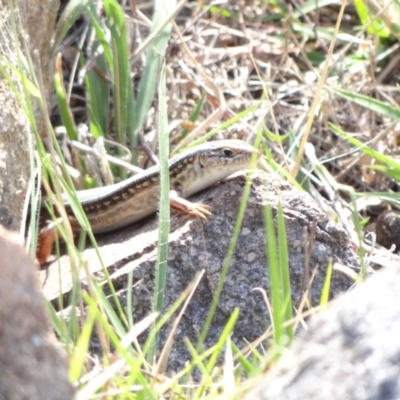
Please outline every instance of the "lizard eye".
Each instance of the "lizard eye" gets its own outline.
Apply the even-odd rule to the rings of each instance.
[[[223,152],[225,156],[230,157],[235,153],[231,150],[227,148],[222,150],[224,151]]]

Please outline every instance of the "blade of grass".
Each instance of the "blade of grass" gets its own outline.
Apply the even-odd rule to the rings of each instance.
[[[279,311],[282,304],[279,271],[279,264],[274,223],[272,210],[270,205],[266,204],[264,208],[264,215],[266,230],[266,236],[268,239],[266,245],[268,257],[268,264],[270,285],[272,312],[272,319],[275,344],[279,346],[281,343],[284,332],[282,326],[283,324],[282,315]]]
[[[254,371],[254,366],[242,352],[235,344],[234,342],[231,342],[231,346],[233,354],[234,354],[235,360],[237,360],[243,369],[244,372],[248,375],[252,374]]]
[[[344,13],[347,2],[346,0],[343,0],[337,20],[333,37],[330,44],[326,58],[323,70],[319,79],[317,89],[315,94],[313,100],[309,113],[303,135],[299,147],[299,149],[295,164],[291,172],[294,178],[298,173],[300,168],[300,164],[303,157],[304,147],[308,139],[313,121],[316,114],[318,104],[320,101],[321,96],[323,87],[326,80],[329,69],[329,61],[331,60],[336,41],[337,36]]]
[[[168,127],[166,98],[166,67],[164,63],[161,72],[159,86],[159,106],[158,110],[159,118],[158,129],[159,141],[160,175],[160,196],[159,219],[159,231],[157,253],[155,285],[154,290],[154,311],[161,314],[163,307],[166,282],[168,251],[168,244],[170,220],[170,209],[169,194],[170,190],[169,169],[168,159],[169,151],[169,140],[167,131]],[[157,346],[157,338],[154,344],[154,351],[151,357],[155,354],[155,350]]]
[[[278,224],[278,238],[279,260],[279,266],[283,305],[282,305],[283,323],[292,319],[293,317],[291,297],[289,266],[288,254],[289,254],[287,243],[287,235],[286,231],[282,205],[281,201],[278,202],[278,216],[277,220]],[[290,344],[294,338],[293,326],[291,324],[285,328],[285,332]]]
[[[52,47],[52,55],[51,59],[55,58],[55,54],[59,51],[59,47],[62,41],[65,37],[67,33],[72,26],[85,10],[88,4],[92,2],[92,0],[70,0],[66,5],[62,14],[56,26],[55,33],[54,43]]]
[[[159,331],[166,323],[170,321],[173,315],[181,306],[184,302],[187,297],[190,296],[194,286],[198,284],[197,276],[188,286],[187,286],[182,294],[178,298],[174,303],[168,310],[164,310],[163,314],[160,317],[156,322],[155,328],[151,330],[144,346],[143,347],[143,354],[147,355],[149,351],[154,342],[156,336]]]
[[[346,140],[351,144],[356,147],[361,151],[375,159],[397,170],[400,170],[400,163],[389,157],[375,150],[374,150],[357,139],[337,126],[329,122],[330,127],[340,136]]]
[[[138,384],[142,385],[147,397],[145,398],[156,399],[156,395],[151,389],[141,371],[141,367],[143,367],[144,359],[132,351],[130,344],[134,339],[133,335],[135,332],[121,335],[114,332],[115,327],[109,323],[105,315],[99,309],[95,301],[85,293],[84,299],[95,315],[95,320],[102,325],[109,336],[116,350],[114,360],[111,365],[107,367],[96,377],[88,382],[88,384],[80,389],[77,395],[77,399],[85,399],[89,398],[109,380],[121,370],[129,366],[129,370],[131,375]],[[101,300],[103,308],[111,309],[112,305],[105,305],[109,302],[105,297]],[[150,317],[143,320],[144,324],[143,328],[150,325],[152,320],[153,316],[148,316]]]
[[[378,165],[370,165],[366,168],[376,171],[379,171],[385,174],[390,177],[394,178],[395,180],[400,181],[400,170],[395,169],[391,168],[388,168],[384,166]]]
[[[232,333],[240,312],[239,308],[235,308],[229,318],[219,338],[217,343],[213,347],[213,351],[207,363],[204,368],[208,373],[203,375],[203,378],[199,385],[199,389],[197,391],[195,396],[192,397],[195,399],[199,399],[204,398],[207,390],[211,390],[209,388],[214,386],[213,375],[215,375],[213,370],[217,363],[220,355],[226,346],[226,345],[230,343],[230,336]]]
[[[86,10],[89,16],[91,24],[95,32],[97,40],[102,47],[103,53],[109,69],[112,74],[113,70],[113,54],[111,46],[107,38],[106,32],[108,33],[106,29],[102,26],[102,22],[100,17],[97,13],[96,7],[94,3],[90,2]]]
[[[228,248],[221,270],[221,272],[218,284],[214,294],[212,303],[203,328],[200,334],[196,349],[198,353],[202,348],[218,304],[222,291],[226,276],[227,276],[234,253],[235,247],[238,239],[246,208],[247,202],[250,192],[252,177],[252,171],[255,167],[257,160],[257,153],[255,152],[252,157],[249,168],[250,172],[247,177],[242,196],[237,217],[230,242]],[[259,147],[262,137],[262,126],[260,123],[254,144],[255,148]]]
[[[356,208],[355,197],[353,193],[350,193],[351,199],[351,204],[353,205],[352,214],[351,218],[354,223],[354,227],[357,237],[355,241],[356,243],[358,256],[359,256],[361,267],[359,275],[361,281],[365,281],[368,275],[367,270],[366,260],[365,256],[366,250],[363,245],[364,241],[364,234],[363,227],[361,223],[361,215],[357,212]]]
[[[375,16],[373,14],[368,8],[363,0],[354,0],[354,5],[357,12],[359,18],[362,24],[370,35],[377,35],[381,38],[388,38],[390,35],[390,33],[381,20]]]
[[[36,253],[36,245],[38,233],[38,226],[41,191],[40,190],[41,171],[37,154],[35,151],[33,137],[38,138],[39,134],[36,124],[35,117],[30,96],[34,96],[41,104],[41,95],[34,74],[31,64],[25,57],[18,47],[18,36],[16,30],[15,22],[13,17],[13,31],[12,35],[15,49],[18,49],[17,53],[18,67],[16,67],[0,54],[0,74],[5,81],[9,86],[24,113],[28,123],[27,132],[29,136],[26,141],[29,149],[30,169],[30,177],[24,207],[22,221],[20,229],[20,236],[26,238],[26,247],[31,255],[34,257]],[[44,152],[44,148],[41,142],[36,149],[37,152]],[[25,223],[28,216],[28,207],[30,207],[30,219],[28,224]],[[21,85],[15,84],[15,79],[21,83]]]
[[[239,317],[240,312],[239,308],[236,307],[231,314],[220,336],[218,341],[215,346],[215,349],[210,358],[206,366],[210,374],[217,363],[219,355],[221,354],[223,350],[226,345],[227,341],[232,333],[235,325]]]
[[[75,347],[74,347],[72,356],[70,360],[69,373],[69,379],[73,382],[77,382],[81,375],[83,365],[85,361],[86,356],[91,338],[94,323],[95,319],[95,313],[89,308],[86,319],[84,325],[81,330]]]
[[[351,194],[356,198],[369,197],[374,197],[378,198],[383,201],[387,201],[395,206],[400,207],[400,200],[399,195],[398,193],[378,192],[355,192]]]
[[[171,325],[171,327],[163,348],[159,355],[156,367],[153,370],[156,375],[160,374],[165,372],[167,365],[168,358],[170,354],[175,334],[179,325],[196,290],[198,286],[204,275],[205,271],[203,270],[198,273],[193,281],[189,285],[185,291],[187,291],[188,295],[178,315],[174,320]]]
[[[320,301],[320,305],[324,308],[327,306],[329,300],[330,288],[332,273],[333,268],[332,261],[333,260],[330,260],[326,270],[326,275],[321,293]]]
[[[63,82],[61,60],[61,53],[58,53],[56,60],[56,71],[54,77],[54,81],[58,103],[62,121],[64,125],[70,140],[77,140],[78,138],[77,130],[75,124],[68,102],[66,93],[64,87]]]
[[[130,67],[128,53],[126,27],[124,14],[119,4],[114,0],[104,0],[104,7],[111,36],[111,47],[113,59],[113,91],[115,132],[118,142],[124,144],[127,138],[128,118],[136,119],[134,115],[128,115],[128,112],[133,112],[135,108],[129,109],[133,92],[132,81],[130,75]],[[126,173],[124,170],[120,170],[120,176],[125,177]]]
[[[204,93],[201,98],[196,104],[196,105],[191,114],[188,120],[194,123],[198,118],[203,108],[205,102],[206,96]],[[189,131],[188,129],[183,129],[182,133],[179,137],[184,138],[188,135]]]
[[[217,127],[213,129],[209,132],[198,139],[193,141],[187,146],[178,150],[177,154],[191,148],[203,143],[225,129],[239,121],[246,116],[260,107],[262,103],[260,102],[249,107],[228,120],[228,121],[224,122]]]
[[[322,8],[334,5],[336,6],[341,4],[341,2],[337,0],[308,0],[301,4],[299,8],[299,9],[293,11],[292,18],[296,20],[300,18],[305,14],[307,14],[314,11],[319,10]]]
[[[363,95],[356,93],[351,92],[343,89],[335,89],[335,92],[341,96],[371,110],[388,117],[393,119],[400,120],[400,109],[394,107],[379,100]]]
[[[137,135],[138,131],[142,128],[146,120],[149,109],[153,100],[161,65],[160,61],[164,58],[171,32],[172,24],[168,23],[159,33],[152,42],[146,53],[146,62],[139,85],[137,100],[137,114],[135,121],[133,135]],[[151,32],[158,30],[159,26],[163,24],[166,19],[176,7],[176,0],[155,0],[154,5],[154,11]]]
[[[90,129],[91,134],[95,137],[101,137],[108,133],[109,125],[108,119],[110,103],[110,92],[109,83],[104,81],[94,69],[91,69],[85,76],[85,85],[87,90],[89,101]],[[104,54],[101,55],[96,58],[96,67],[102,71],[105,75],[107,73],[106,62]]]

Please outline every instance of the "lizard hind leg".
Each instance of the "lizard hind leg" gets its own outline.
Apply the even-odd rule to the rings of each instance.
[[[61,232],[57,228],[58,222],[53,222],[48,225],[41,230],[39,234],[37,246],[36,257],[36,261],[41,268],[45,265],[49,257],[52,252],[55,241],[62,238]]]

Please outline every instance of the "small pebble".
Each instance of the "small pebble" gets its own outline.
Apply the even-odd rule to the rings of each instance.
[[[396,245],[397,252],[400,248],[400,212],[391,210],[388,210],[379,215],[376,224],[376,239],[379,244],[389,249],[393,244]]]

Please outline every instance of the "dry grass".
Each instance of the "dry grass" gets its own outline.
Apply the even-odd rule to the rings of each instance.
[[[269,110],[265,119],[266,129],[279,136],[290,133],[290,137],[282,146],[275,140],[266,140],[275,160],[283,165],[292,165],[294,156],[286,151],[295,141],[300,139],[315,95],[339,10],[338,6],[332,5],[302,15],[301,4],[292,3],[273,5],[254,2],[246,4],[231,2],[213,5],[187,4],[176,19],[166,58],[170,124],[174,144],[182,139],[182,132],[186,126],[201,134],[234,116],[267,96],[269,100]],[[348,5],[345,9],[339,38],[329,63],[329,74],[322,91],[308,141],[314,146],[317,158],[325,165],[336,181],[362,191],[399,191],[398,182],[378,172],[371,172],[366,169],[373,161],[370,157],[355,152],[352,146],[333,132],[328,123],[332,122],[346,131],[355,133],[358,139],[385,154],[395,154],[398,144],[398,123],[348,101],[335,94],[334,89],[341,88],[373,97],[397,107],[400,99],[396,84],[399,80],[400,66],[396,52],[398,46],[396,42],[386,44],[386,57],[377,38],[369,36],[361,26],[353,5]],[[130,47],[133,53],[148,34],[152,9],[148,7],[141,10],[140,4],[135,12],[127,6]],[[264,109],[247,116],[218,135],[229,138],[235,137],[251,141],[255,134],[257,119]],[[77,121],[87,122],[87,104],[82,99],[84,88],[74,83],[72,94],[72,108]],[[156,145],[155,113],[153,108],[149,113],[143,132],[144,139],[154,150]],[[72,79],[67,66],[74,51],[71,35],[65,39],[72,43],[63,50],[65,78]],[[202,96],[206,96],[204,106],[195,124],[189,123],[189,117]],[[142,65],[142,54],[132,64],[134,81],[140,77]],[[81,40],[79,25],[74,40]],[[113,138],[111,125],[108,138]]]

